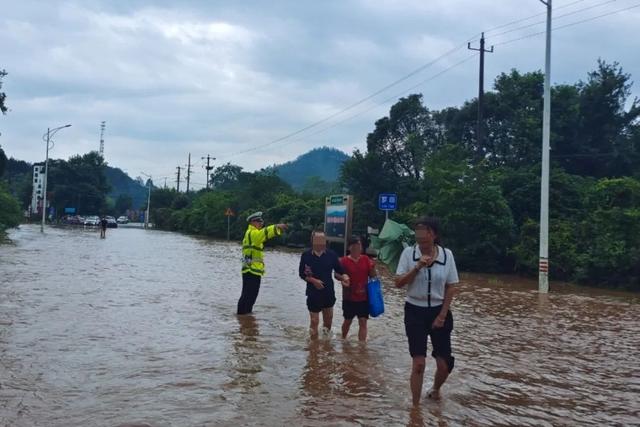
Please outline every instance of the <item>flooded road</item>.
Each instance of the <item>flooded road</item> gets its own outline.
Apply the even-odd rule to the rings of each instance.
[[[408,382],[410,363],[402,318],[404,292],[385,282],[386,314],[369,322],[369,343],[361,345],[353,328],[347,341],[337,337],[342,313],[337,304],[333,337],[308,340],[304,285],[297,277],[298,253],[267,251],[266,272],[254,316],[239,320],[233,312],[241,289],[239,244],[200,239],[173,233],[135,229],[108,230],[106,240],[99,239],[97,232],[49,228],[43,236],[37,226],[24,226],[9,233],[13,243],[0,246],[0,426],[116,426],[130,422],[155,426],[220,426],[483,425],[545,426],[550,425],[638,425],[640,421],[640,302],[638,296],[572,288],[539,297],[533,283],[503,283],[483,276],[463,275],[462,292],[454,303],[455,326],[453,340],[456,368],[444,388],[442,402],[424,401],[419,410],[411,410]],[[429,359],[424,389],[430,385],[435,363]]]

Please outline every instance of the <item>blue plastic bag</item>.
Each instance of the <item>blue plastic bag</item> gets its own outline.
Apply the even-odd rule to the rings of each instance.
[[[377,317],[384,313],[384,304],[381,285],[380,281],[376,278],[369,281],[367,285],[368,299],[370,315],[373,317]]]

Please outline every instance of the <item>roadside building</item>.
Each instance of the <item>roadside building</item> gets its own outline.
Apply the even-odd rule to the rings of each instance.
[[[45,164],[33,164],[33,186],[31,203],[30,207],[30,211],[31,215],[41,214],[41,206],[43,197],[44,185],[44,180]]]

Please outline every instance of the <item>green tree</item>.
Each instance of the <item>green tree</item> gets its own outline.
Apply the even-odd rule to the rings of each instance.
[[[127,194],[120,194],[117,198],[115,202],[115,207],[116,215],[120,216],[124,214],[127,210],[131,208],[133,204],[133,200],[131,196]]]
[[[211,179],[212,183],[214,189],[228,189],[234,187],[238,182],[240,175],[242,172],[242,167],[235,165],[230,164],[232,163],[227,163],[227,164],[217,167],[211,175]]]
[[[7,158],[3,149],[0,146],[0,178],[3,176],[5,171],[7,162]]]
[[[8,110],[5,103],[6,99],[6,95],[5,93],[0,91],[0,111],[4,116]],[[0,70],[0,90],[2,89],[2,85],[3,85],[2,79],[7,76],[8,73],[3,69],[4,70]]]
[[[21,217],[21,212],[20,207],[17,201],[7,190],[6,186],[0,181],[0,232],[2,232],[8,228],[15,227],[20,223]]]
[[[599,177],[613,177],[631,175],[640,167],[640,141],[638,134],[640,111],[640,102],[637,98],[627,107],[632,85],[631,76],[625,73],[617,62],[609,64],[599,59],[597,69],[589,73],[587,81],[576,84],[578,102],[570,107],[577,109],[577,119],[572,120],[574,129],[566,129],[562,138],[563,143],[554,145],[554,156],[569,173]]]
[[[104,174],[105,164],[103,158],[96,152],[91,152],[86,154],[73,156],[67,161],[61,160],[52,160],[49,164],[48,190],[51,194],[51,202],[58,213],[63,211],[65,207],[76,207],[79,214],[98,214],[106,212],[108,206],[106,198],[110,188]]]
[[[463,155],[465,151],[458,147],[446,146],[426,161],[425,174],[425,183],[429,195],[428,212],[423,212],[441,218],[445,245],[452,248],[462,269],[480,271],[502,271],[508,263],[508,250],[513,238],[514,224],[510,209],[501,192],[499,185],[493,181],[487,171],[483,168],[472,165]]]

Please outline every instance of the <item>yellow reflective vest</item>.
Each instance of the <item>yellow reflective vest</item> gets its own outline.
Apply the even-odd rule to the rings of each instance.
[[[264,246],[264,242],[282,234],[282,231],[274,225],[272,225],[259,229],[250,224],[245,233],[242,244],[242,252],[243,256],[242,265],[242,273],[250,273],[259,276],[264,276],[264,263],[263,258]]]

